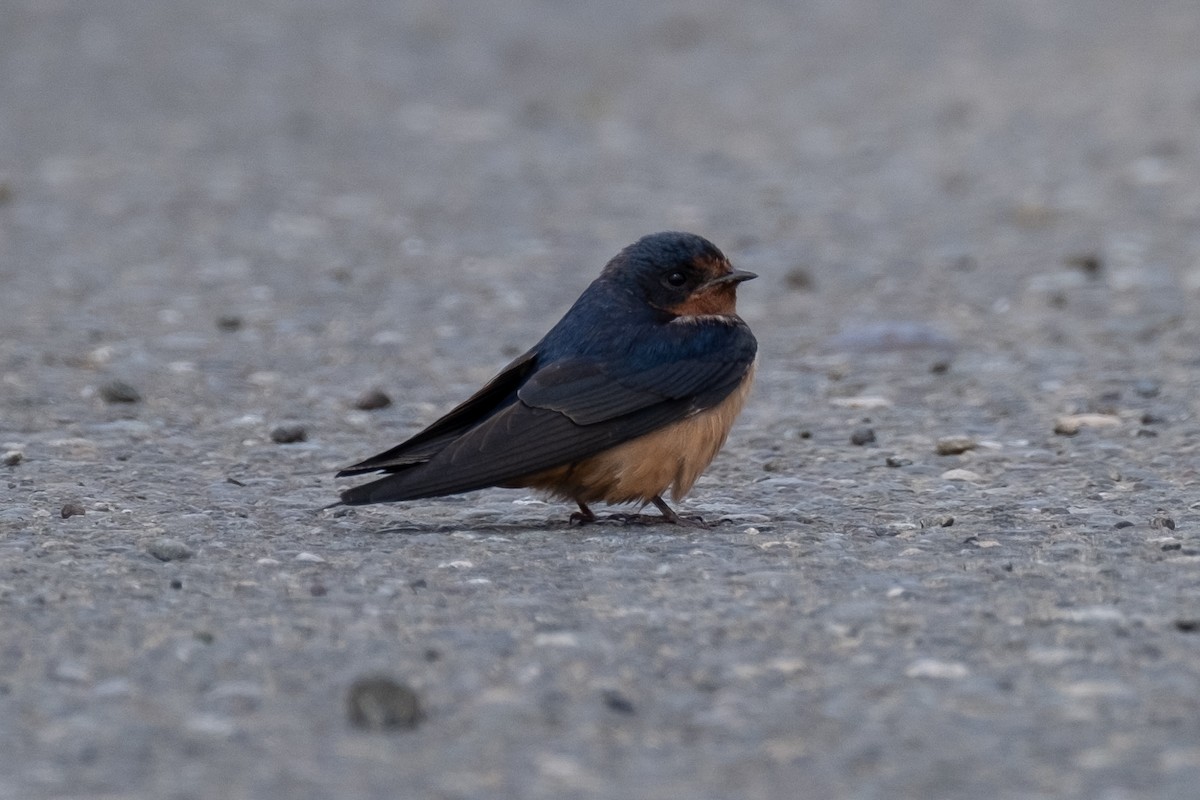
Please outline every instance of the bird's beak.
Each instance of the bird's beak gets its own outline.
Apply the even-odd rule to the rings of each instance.
[[[705,286],[713,286],[732,283],[735,284],[759,277],[756,273],[738,269],[733,269],[731,272],[708,281]]]

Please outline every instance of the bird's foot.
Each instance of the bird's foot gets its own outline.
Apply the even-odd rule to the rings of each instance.
[[[638,513],[616,513],[600,518],[584,503],[579,502],[579,511],[571,514],[569,524],[573,526],[582,526],[600,523],[615,523],[627,526],[645,526],[663,524],[683,525],[692,527],[709,528],[713,526],[698,515],[679,515],[658,495],[651,500],[661,513],[661,516],[650,515]]]
[[[571,514],[569,518],[569,525],[576,526],[584,526],[597,522],[597,517],[586,504],[580,502],[578,503],[580,510]]]

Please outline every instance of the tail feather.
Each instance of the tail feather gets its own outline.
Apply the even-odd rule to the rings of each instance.
[[[383,476],[371,482],[346,489],[341,492],[341,505],[360,505],[418,499],[445,495],[452,492],[441,491],[428,486],[428,480],[422,479],[411,470],[407,470]],[[484,488],[487,484],[463,488],[456,491],[468,491],[474,488]]]

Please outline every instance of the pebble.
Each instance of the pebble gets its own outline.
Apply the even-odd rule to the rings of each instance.
[[[869,427],[858,427],[851,432],[850,439],[851,444],[858,446],[864,446],[876,442],[876,436],[874,430]]]
[[[913,463],[912,459],[895,456],[888,456],[885,460],[886,467],[897,468],[911,465]]]
[[[373,388],[359,395],[354,402],[354,408],[361,410],[368,411],[386,408],[392,404],[391,398],[383,391],[377,388]]]
[[[226,681],[217,684],[207,691],[205,698],[217,711],[227,714],[234,715],[252,712],[260,706],[265,694],[264,690],[259,684],[248,681]]]
[[[286,444],[303,442],[307,440],[307,431],[302,425],[294,424],[276,426],[270,433],[270,437],[273,442],[281,444]]]
[[[376,732],[414,729],[424,717],[416,692],[409,687],[386,676],[366,676],[353,681],[347,696],[347,711],[350,724],[359,729]]]
[[[81,684],[89,682],[91,678],[90,674],[86,667],[80,663],[68,660],[63,660],[54,665],[50,674],[53,679],[61,682]]]
[[[906,676],[912,678],[961,679],[969,676],[969,669],[965,664],[958,662],[948,662],[931,659],[919,659],[908,666],[905,672]]]
[[[1093,279],[1097,278],[1103,270],[1103,258],[1098,254],[1090,252],[1085,252],[1072,255],[1064,259],[1064,263],[1068,266],[1073,267],[1079,270],[1087,277]]]
[[[940,456],[957,455],[977,448],[977,442],[971,438],[966,436],[950,436],[937,439],[935,446],[935,452]]]
[[[195,553],[180,540],[164,537],[153,540],[146,549],[149,554],[162,561],[167,562],[174,560],[180,560],[189,558]]]
[[[795,266],[785,274],[785,282],[789,288],[800,291],[813,291],[815,283],[811,271],[802,266]]]
[[[1056,418],[1053,432],[1059,435],[1070,436],[1076,435],[1083,427],[1112,427],[1121,425],[1121,419],[1115,415],[1105,414],[1083,414],[1062,415]]]
[[[1142,379],[1135,382],[1133,387],[1135,392],[1140,396],[1144,398],[1153,398],[1158,396],[1161,389],[1160,384],[1156,381],[1148,379]]]
[[[632,701],[616,690],[610,689],[602,691],[602,699],[605,706],[609,709],[622,714],[631,715],[635,713],[635,708]]]
[[[3,454],[2,458],[0,458],[5,466],[11,467],[20,464],[24,459],[24,453],[19,450],[8,450]]]
[[[942,479],[950,481],[960,481],[977,482],[983,480],[982,476],[974,471],[963,469],[952,469],[940,474]]]
[[[123,403],[136,403],[142,399],[136,388],[121,380],[113,380],[105,383],[99,387],[99,393],[102,399],[110,404]]]
[[[836,407],[860,410],[871,410],[889,407],[893,405],[892,401],[885,397],[877,396],[860,395],[860,396],[830,398],[829,404]]]
[[[61,518],[66,519],[78,515],[83,515],[86,513],[85,509],[81,504],[74,502],[69,502],[61,507]]]
[[[312,563],[325,563],[326,559],[316,554],[305,551],[298,554],[293,559],[297,561]]]
[[[239,330],[243,327],[244,322],[242,317],[232,314],[220,315],[216,320],[216,325],[219,330],[227,332],[235,332]]]

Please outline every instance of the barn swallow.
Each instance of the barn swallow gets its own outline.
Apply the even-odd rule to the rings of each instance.
[[[736,312],[736,287],[756,274],[738,269],[709,241],[689,233],[666,232],[645,236],[616,255],[556,325],[536,345],[513,361],[474,395],[404,443],[339,471],[337,477],[382,471],[388,475],[341,492],[341,504],[357,505],[443,496],[489,487],[530,488],[579,505],[571,521],[584,523],[596,520],[590,503],[656,505],[666,522],[679,523],[679,518],[662,497],[669,487],[676,502],[684,497],[721,448],[747,396],[755,368],[757,340]]]

